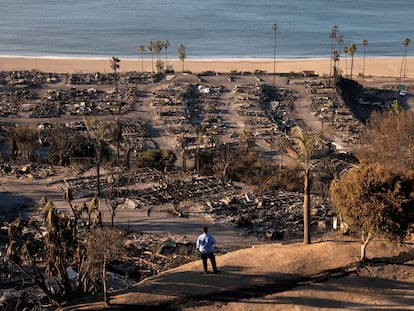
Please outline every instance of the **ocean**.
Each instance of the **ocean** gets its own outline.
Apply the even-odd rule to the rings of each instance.
[[[413,0],[345,0],[341,1],[325,0],[202,0],[68,0],[0,0],[0,55],[10,56],[73,57],[100,58],[115,56],[121,58],[140,58],[136,48],[151,41],[168,39],[170,45],[167,51],[169,58],[178,58],[177,48],[181,44],[185,45],[187,59],[273,58],[275,41],[272,24],[277,22],[276,43],[276,58],[330,58],[330,41],[329,36],[332,26],[337,25],[343,37],[344,45],[355,43],[358,48],[354,56],[362,55],[362,40],[368,40],[366,54],[371,57],[392,56],[401,56],[403,52],[403,39],[408,37],[414,41]],[[413,44],[408,49],[409,56],[414,54]],[[147,51],[145,58],[151,57]]]

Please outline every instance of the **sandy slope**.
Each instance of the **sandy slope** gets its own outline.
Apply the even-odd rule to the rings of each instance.
[[[230,253],[216,258],[222,274],[216,275],[203,275],[200,260],[165,272],[153,278],[145,280],[130,289],[112,293],[111,303],[114,308],[128,310],[136,309],[181,310],[224,310],[228,311],[239,310],[319,310],[323,308],[333,310],[414,310],[414,249],[412,243],[397,247],[381,241],[373,242],[368,249],[368,257],[375,260],[363,265],[358,264],[359,245],[356,241],[320,241],[310,245],[299,244],[259,246]],[[77,304],[67,310],[103,309],[101,302]],[[395,263],[386,265],[387,261]]]

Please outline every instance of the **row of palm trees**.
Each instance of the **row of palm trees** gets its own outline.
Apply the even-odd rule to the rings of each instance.
[[[144,53],[148,50],[151,54],[152,63],[151,64],[151,70],[154,74],[154,53],[156,57],[156,67],[157,73],[163,72],[163,66],[160,55],[163,49],[165,52],[165,68],[168,68],[168,50],[170,43],[168,39],[164,39],[166,40],[149,41],[146,46],[142,45],[138,46],[137,51],[141,56],[141,72],[144,72],[143,65],[143,61]],[[180,44],[178,48],[178,55],[183,64],[183,72],[184,70],[184,59],[186,58],[185,47],[183,44]]]
[[[329,37],[331,40],[331,56],[330,75],[334,80],[337,76],[339,67],[338,68],[341,46],[343,43],[343,36],[340,34],[338,26],[334,25],[332,28]],[[403,46],[403,50],[402,61],[400,69],[400,76],[399,78],[400,82],[405,80],[406,68],[407,55],[408,51],[408,47],[411,41],[409,38],[405,38],[402,42]],[[343,51],[346,55],[351,57],[350,77],[352,80],[353,73],[354,55],[357,51],[357,47],[355,43],[351,43],[344,47]],[[361,43],[363,50],[363,60],[362,77],[365,78],[365,69],[366,49],[368,45],[368,42],[365,38]],[[347,71],[347,65],[346,68]]]
[[[330,75],[335,79],[338,75],[340,54],[341,48],[343,44],[343,38],[342,34],[340,34],[338,26],[334,25],[332,28],[329,37],[331,40],[331,54]],[[347,55],[351,56],[351,68],[350,75],[352,80],[354,57],[357,48],[355,43],[351,43],[343,48],[343,52]],[[276,22],[272,24],[272,28],[274,35],[274,46],[273,61],[274,65],[273,72],[273,86],[275,85],[276,63],[276,52],[277,44],[276,40],[277,38],[276,34],[279,27]],[[362,75],[365,76],[365,64],[366,48],[368,44],[368,40],[364,40],[361,42],[364,52],[363,72]],[[333,69],[333,74],[331,73]]]
[[[146,46],[142,45],[141,45],[137,48],[137,52],[141,55],[142,62],[142,66],[141,70],[143,73],[143,55],[146,50],[150,51],[152,60],[152,64],[151,66],[152,74],[154,71],[154,53],[156,56],[156,64],[157,72],[161,72],[162,70],[162,64],[160,55],[162,50],[164,49],[165,51],[165,62],[167,67],[168,61],[168,48],[170,45],[168,38],[164,40],[150,41],[149,41]]]

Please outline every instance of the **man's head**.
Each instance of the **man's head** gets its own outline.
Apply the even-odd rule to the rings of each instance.
[[[206,226],[203,227],[203,232],[206,233],[208,232],[208,227]]]

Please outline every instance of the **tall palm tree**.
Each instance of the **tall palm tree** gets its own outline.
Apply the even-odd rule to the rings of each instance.
[[[145,50],[145,46],[144,45],[140,45],[137,49],[137,51],[141,56],[141,72],[142,74],[144,70],[143,69],[143,54]]]
[[[363,50],[363,67],[362,74],[364,80],[365,77],[365,67],[366,51],[366,47],[368,46],[368,42],[365,38],[362,42]]]
[[[400,71],[400,82],[401,84],[401,79],[403,76],[403,81],[405,81],[406,67],[406,62],[408,47],[411,41],[409,38],[405,38],[402,43],[404,47],[403,49],[403,53],[401,66]]]
[[[334,50],[333,52],[332,59],[334,64],[333,73],[333,82],[336,83],[339,74],[338,71],[338,66],[337,64],[339,63],[340,55],[338,50]]]
[[[273,23],[272,25],[272,29],[274,33],[274,47],[273,64],[274,62],[273,71],[273,87],[275,86],[275,82],[276,68],[276,35],[278,29],[278,25],[277,23]]]
[[[161,41],[157,40],[154,44],[154,51],[156,55],[156,65],[157,73],[160,73],[162,70],[162,62],[160,60],[160,52],[161,52],[163,47],[163,43]]]
[[[184,72],[184,61],[186,57],[185,45],[181,44],[180,44],[178,48],[179,59],[182,61],[182,72]]]
[[[333,60],[333,56],[334,52],[335,42],[338,30],[338,26],[334,25],[331,29],[331,31],[329,35],[329,37],[331,40],[331,44],[330,59],[331,57],[330,66],[330,72],[329,76],[332,77],[332,69],[333,63],[332,65]]]
[[[120,59],[114,56],[110,59],[110,65],[112,70],[113,70],[115,82],[115,91],[117,106],[118,104],[118,76],[117,72],[120,67]]]
[[[154,44],[151,40],[149,43],[148,41],[147,47],[148,49],[151,53],[151,60],[152,58],[151,67],[151,71],[152,75],[154,72],[154,68],[153,64],[154,58]]]
[[[353,69],[354,59],[354,55],[357,49],[355,43],[352,43],[348,45],[348,55],[352,56],[351,57],[351,62],[350,75],[351,80],[353,76]]]
[[[347,78],[348,76],[348,71],[347,73],[348,67],[348,46],[345,46],[343,50],[345,55],[346,65],[345,77]]]
[[[338,73],[340,69],[339,66],[340,55],[343,43],[344,43],[343,36],[342,34],[338,34],[335,39],[337,46],[336,51],[338,52],[337,59],[337,64],[336,68]]]
[[[170,40],[166,39],[162,41],[163,48],[165,49],[165,65],[167,69],[168,67],[168,57],[167,50],[170,45],[169,41]]]
[[[294,127],[291,131],[291,136],[295,142],[299,149],[302,160],[304,164],[304,203],[303,207],[304,237],[304,244],[311,244],[310,224],[311,220],[310,205],[310,160],[316,146],[317,141],[317,137],[315,135],[306,133],[302,131],[301,127]]]

